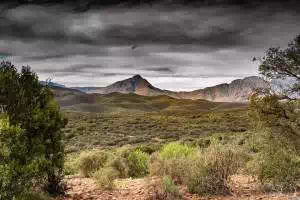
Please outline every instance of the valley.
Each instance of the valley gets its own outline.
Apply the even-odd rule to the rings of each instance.
[[[230,84],[224,84],[200,90],[206,94],[206,99],[195,98],[194,94],[199,95],[199,91],[187,92],[178,92],[164,91],[156,88],[140,76],[133,77],[116,83],[106,88],[72,88],[52,87],[55,97],[68,121],[67,126],[63,129],[64,135],[66,161],[65,166],[66,180],[68,187],[66,195],[66,199],[118,199],[122,200],[133,199],[195,199],[217,199],[221,200],[246,199],[252,198],[265,200],[269,199],[280,200],[295,199],[298,193],[265,193],[260,183],[250,175],[251,171],[250,163],[262,150],[263,137],[260,130],[255,129],[257,122],[251,118],[251,108],[246,100],[261,85],[251,82],[257,78],[247,78],[243,80],[237,80]],[[179,191],[177,197],[175,191],[167,192],[161,187],[166,187],[161,174],[153,171],[157,170],[155,165],[179,170],[182,164],[178,163],[181,158],[175,158],[173,165],[156,157],[172,144],[186,145],[186,147],[174,147],[170,153],[178,148],[192,148],[196,151],[202,152],[212,148],[208,155],[202,155],[206,158],[211,153],[218,155],[214,145],[218,144],[221,152],[228,148],[233,148],[234,154],[240,151],[244,152],[240,157],[243,161],[241,170],[228,179],[228,183],[224,184],[231,188],[232,191],[209,196],[190,193],[190,187],[175,183]],[[130,171],[129,156],[139,151],[148,156],[146,171],[147,176],[143,175],[133,176],[127,174],[126,170]],[[170,170],[170,174],[175,173],[174,181],[177,176],[186,176],[184,172]],[[103,165],[99,172],[104,173],[99,178],[94,170],[97,165]],[[185,168],[196,161],[184,158]],[[132,79],[138,79],[133,88]],[[238,161],[233,160],[225,164],[225,166]],[[220,156],[221,162],[227,162],[222,160],[225,155]],[[267,88],[267,83],[263,83],[263,87]],[[105,187],[112,187],[108,191]],[[114,172],[118,174],[115,178]]]

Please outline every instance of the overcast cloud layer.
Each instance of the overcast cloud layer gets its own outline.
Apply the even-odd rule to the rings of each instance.
[[[172,90],[193,90],[225,82],[229,82],[234,79],[257,74],[257,63],[250,62],[253,56],[262,56],[267,47],[276,46],[285,47],[300,31],[300,13],[294,5],[290,4],[266,3],[255,7],[247,8],[232,4],[226,5],[180,6],[170,9],[165,5],[141,5],[132,7],[124,6],[113,6],[102,8],[95,7],[83,12],[74,11],[70,6],[62,5],[43,6],[39,5],[25,5],[4,9],[5,5],[0,5],[0,57],[10,59],[16,66],[29,65],[37,72],[41,79],[51,78],[56,82],[70,86],[104,86],[139,73],[157,87]]]

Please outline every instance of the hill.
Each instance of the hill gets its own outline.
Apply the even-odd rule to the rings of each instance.
[[[205,111],[213,109],[217,109],[236,108],[244,107],[247,105],[244,103],[216,102],[212,102],[205,100],[197,99],[199,100],[182,99],[174,98],[166,95],[148,96],[144,96],[138,95],[134,93],[120,93],[116,92],[107,94],[87,94],[76,90],[64,88],[53,88],[54,93],[58,102],[63,109],[82,112],[114,113],[119,112],[162,112],[160,111],[169,112],[174,112],[172,111],[180,112]]]

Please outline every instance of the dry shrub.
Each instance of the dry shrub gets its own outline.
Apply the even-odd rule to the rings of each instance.
[[[177,199],[181,198],[181,195],[178,188],[175,184],[173,180],[170,176],[164,176],[162,182],[162,187],[163,191],[167,196],[170,199]]]
[[[79,156],[78,161],[80,173],[85,177],[91,177],[93,174],[95,172],[101,168],[104,167],[109,158],[109,154],[105,152],[101,151],[90,151],[88,152],[82,152]]]
[[[186,169],[188,172],[185,177],[185,183],[191,193],[204,194],[227,194],[231,191],[228,184],[230,176],[234,175],[240,168],[244,165],[246,156],[243,152],[238,150],[237,147],[226,145],[217,144],[215,141],[211,146],[201,152],[196,156],[189,161],[188,162],[188,169]]]
[[[109,165],[110,166],[112,167],[119,172],[119,177],[122,178],[128,178],[129,176],[129,168],[126,158],[125,158],[118,156],[116,157],[115,157]]]
[[[182,195],[179,190],[177,186],[174,182],[170,176],[165,176],[163,177],[159,181],[155,181],[152,185],[153,189],[153,192],[150,198],[147,199],[150,200],[154,200],[152,199],[159,200],[180,200],[182,199]]]
[[[100,169],[93,174],[93,176],[95,179],[98,186],[105,189],[113,189],[115,185],[114,184],[114,180],[118,178],[119,176],[119,172],[115,169],[112,167],[105,167]]]

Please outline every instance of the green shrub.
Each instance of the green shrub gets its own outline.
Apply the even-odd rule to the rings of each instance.
[[[69,154],[65,159],[64,167],[64,171],[65,175],[73,175],[78,173],[79,171],[79,163],[78,154],[74,154],[74,155]]]
[[[178,158],[186,157],[190,155],[191,154],[195,153],[195,148],[184,145],[177,142],[173,142],[175,143],[170,143],[165,146],[164,146],[159,155],[160,158],[164,160]]]
[[[104,167],[109,158],[109,154],[105,152],[101,151],[92,151],[88,152],[82,152],[79,157],[78,160],[79,168],[80,172],[84,177],[88,177],[92,176],[93,173],[103,167]]]
[[[264,149],[260,154],[256,155],[254,159],[248,163],[248,168],[251,174],[258,178],[264,188],[264,186],[269,186],[269,189],[273,190],[282,191],[294,191],[296,187],[297,175],[298,171],[300,167],[299,163],[297,163],[297,158],[295,154],[291,151],[285,149],[278,146],[268,149]]]
[[[139,150],[136,150],[134,151],[129,154],[127,161],[128,159],[129,175],[131,177],[141,177],[146,176],[149,172],[149,166],[150,156],[146,153],[143,152]]]
[[[118,178],[119,176],[119,172],[115,169],[112,167],[105,167],[100,169],[93,174],[93,176],[95,179],[98,186],[105,189],[113,189],[114,187],[114,180]]]
[[[162,182],[162,187],[163,191],[166,195],[167,197],[171,199],[175,199],[181,197],[178,187],[176,186],[174,182],[170,176],[164,176]]]
[[[170,143],[165,146],[161,150],[158,155],[153,154],[153,159],[152,159],[150,168],[151,174],[151,175],[155,175],[162,176],[167,175],[171,177],[176,183],[182,183],[183,180],[186,172],[187,158],[190,157],[194,156],[196,153],[196,149],[192,147],[185,145],[177,143]]]
[[[228,183],[230,176],[234,174],[242,167],[244,163],[245,155],[236,148],[230,146],[218,144],[214,142],[211,146],[201,152],[195,157],[188,161],[186,172],[187,171],[184,182],[188,188],[191,193],[204,194],[225,194],[229,193],[230,189]]]

